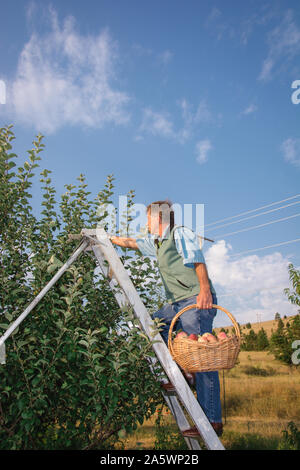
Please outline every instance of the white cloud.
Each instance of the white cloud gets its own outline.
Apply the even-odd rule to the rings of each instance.
[[[196,124],[199,123],[205,123],[212,122],[213,118],[211,111],[209,109],[207,104],[205,100],[201,100],[201,101],[198,106],[197,110],[194,117],[194,121]]]
[[[26,9],[26,14],[27,22],[31,23],[33,19],[33,18],[37,11],[37,7],[36,3],[32,0],[27,4]]]
[[[150,56],[153,54],[153,50],[151,48],[147,48],[139,44],[136,43],[132,45],[132,47],[133,51],[139,56]]]
[[[146,108],[143,112],[142,123],[139,129],[140,133],[146,132],[158,136],[172,139],[182,144],[188,141],[193,135],[197,126],[204,124],[215,123],[223,118],[219,114],[215,120],[205,100],[201,100],[195,111],[185,98],[176,102],[181,111],[181,125],[176,130],[173,118],[169,112],[159,112],[155,111],[150,108]]]
[[[235,32],[231,25],[223,18],[222,13],[217,7],[213,7],[210,12],[204,24],[205,27],[211,31],[216,39],[219,40],[223,39],[227,34],[231,38],[235,37]]]
[[[132,49],[136,56],[141,57],[152,57],[155,63],[161,65],[165,66],[170,63],[173,58],[174,54],[168,49],[165,50],[159,53],[155,52],[152,48],[146,47],[140,44],[136,43],[132,45]]]
[[[161,64],[166,65],[171,61],[173,57],[173,53],[171,51],[167,50],[165,50],[165,51],[158,55],[158,59]]]
[[[297,308],[290,303],[282,290],[290,286],[288,271],[289,259],[278,252],[262,256],[253,255],[249,255],[236,259],[230,257],[230,252],[233,248],[222,239],[212,245],[205,253],[205,258],[210,278],[217,292],[218,304],[231,312],[239,323],[257,322],[257,313],[261,314],[261,320],[264,321],[273,319],[276,312],[283,314],[291,315],[297,313]],[[222,318],[224,324],[224,315]]]
[[[272,4],[264,3],[256,6],[259,8],[256,8],[254,13],[248,16],[248,11],[246,18],[240,22],[240,32],[241,42],[245,47],[248,43],[250,36],[256,32],[256,28],[261,26],[265,26],[267,23],[276,18],[282,18],[282,13],[278,5],[274,5],[274,1]]]
[[[182,119],[183,123],[181,128],[177,131],[177,138],[180,143],[184,143],[191,138],[197,126],[210,123],[214,120],[211,112],[205,100],[201,100],[196,110],[194,112],[192,105],[189,104],[186,99],[183,99],[178,103],[181,109],[182,115]]]
[[[152,134],[156,136],[160,136],[169,138],[173,138],[175,135],[173,128],[173,124],[168,113],[164,113],[154,112],[152,109],[148,108],[144,110],[142,122],[140,128],[140,132],[147,132]]]
[[[213,148],[211,143],[209,139],[205,139],[198,142],[197,142],[196,146],[197,162],[201,164],[206,162],[208,158],[208,152]]]
[[[292,10],[288,10],[285,14],[280,24],[268,33],[267,40],[269,48],[268,54],[263,63],[259,78],[261,80],[265,81],[271,79],[273,74],[275,73],[275,67],[280,63],[284,65],[293,58],[300,52],[300,30],[294,21],[293,12]]]
[[[285,140],[281,146],[281,149],[284,155],[284,159],[288,162],[296,166],[300,167],[300,139],[295,139],[289,138]]]
[[[179,102],[179,104],[182,109],[182,114],[185,126],[190,127],[194,126],[195,124],[202,123],[208,123],[213,121],[213,117],[205,99],[201,100],[195,112],[193,111],[192,106],[188,103],[186,99],[184,99]]]
[[[260,74],[259,79],[264,80],[266,80],[270,78],[272,69],[275,63],[275,60],[270,57],[267,57],[264,61],[262,67],[262,69]]]
[[[213,7],[207,19],[207,22],[210,23],[210,22],[215,20],[221,17],[222,13],[221,12],[217,7]]]
[[[117,45],[112,39],[108,31],[104,30],[97,36],[79,34],[75,28],[75,22],[73,17],[67,17],[61,27],[59,23],[56,12],[50,8],[48,15],[51,27],[50,31],[41,35],[33,32],[29,41],[24,47],[19,59],[17,74],[10,90],[11,100],[14,114],[17,120],[35,127],[38,131],[50,133],[65,125],[75,125],[99,128],[108,123],[117,125],[126,124],[130,118],[126,108],[130,97],[124,92],[118,90],[113,84],[116,77],[116,67],[118,58]],[[30,4],[30,10],[27,16],[32,17],[32,9],[34,4]]]
[[[247,115],[252,113],[256,111],[257,111],[258,107],[256,105],[252,104],[251,104],[242,112],[242,114]]]
[[[258,28],[266,26],[269,22],[282,17],[282,12],[279,5],[275,5],[274,2],[263,2],[260,4],[254,7],[253,12],[246,10],[245,15],[241,14],[229,17],[218,8],[214,6],[210,12],[204,23],[204,27],[209,30],[212,36],[217,40],[233,39],[236,45],[238,40],[242,46],[247,46],[248,43],[251,36],[254,36]]]
[[[139,135],[137,135],[133,137],[133,139],[135,142],[139,142],[143,140],[144,140],[143,136]]]

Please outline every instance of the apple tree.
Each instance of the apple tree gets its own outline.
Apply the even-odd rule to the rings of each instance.
[[[141,334],[140,326],[130,309],[120,309],[105,278],[98,269],[95,258],[86,252],[65,273],[6,342],[6,364],[0,366],[0,449],[96,449],[113,448],[119,439],[153,414],[158,404],[163,402],[157,375],[162,372],[158,364],[150,371],[149,358],[152,354],[151,341]],[[80,174],[76,184],[66,184],[64,193],[58,198],[49,169],[40,170],[41,194],[41,212],[36,216],[31,205],[33,186],[44,146],[43,136],[38,135],[23,162],[13,151],[14,134],[11,125],[0,129],[0,334],[1,336],[52,277],[61,264],[67,260],[78,245],[78,240],[68,240],[68,233],[80,233],[82,228],[96,228],[100,218],[98,208],[112,202],[114,192],[113,175],[108,175],[104,186],[93,199],[88,190],[84,175]],[[131,278],[148,308],[153,311],[162,300],[158,274],[148,258],[141,258],[127,249],[119,248],[122,261],[130,264]],[[129,190],[128,207],[133,205],[134,192]],[[127,326],[131,320],[133,328]]]

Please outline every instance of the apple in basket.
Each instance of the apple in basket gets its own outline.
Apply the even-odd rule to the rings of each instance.
[[[188,334],[186,332],[182,331],[177,334],[175,339],[180,338],[188,337]]]
[[[205,337],[209,343],[216,343],[218,341],[216,337],[213,334],[209,333],[204,333],[206,334],[202,335],[202,338]]]
[[[217,336],[220,341],[227,339],[228,337],[225,332],[219,332]]]
[[[198,335],[196,334],[191,334],[188,336],[188,340],[189,339],[197,341],[198,339]]]
[[[200,335],[199,334],[198,341],[198,342],[202,343],[207,344],[208,342],[207,338]]]

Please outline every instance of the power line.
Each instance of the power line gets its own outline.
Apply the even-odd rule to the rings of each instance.
[[[284,208],[298,204],[300,204],[300,201],[298,201],[282,206],[281,206],[278,208],[273,209],[257,214],[247,217],[244,218],[237,221],[230,222],[226,224],[220,225],[211,229],[208,230],[213,230],[230,225],[236,223],[237,223],[253,218],[263,215],[273,212],[277,211]]]
[[[260,251],[266,249],[280,246],[285,245],[292,243],[299,242],[300,240],[300,238],[292,240],[283,242],[259,248],[255,249],[247,250],[236,254],[230,255],[230,257],[234,257],[239,255],[248,253],[253,252]]]
[[[297,194],[297,195],[284,199],[280,201],[274,202],[270,204],[259,207],[259,208],[247,211],[234,216],[229,217],[216,221],[212,223],[204,225],[206,226],[206,227],[214,225],[221,222],[245,215],[250,213],[258,211],[258,210],[266,208],[289,200],[294,199],[300,196],[300,194]]]
[[[251,295],[256,292],[273,291],[276,289],[277,291],[279,287],[275,286],[271,286],[271,287],[262,288],[258,287],[253,288],[246,291],[245,291],[243,295],[246,296]],[[232,290],[226,293],[219,293],[217,294],[217,298],[222,297],[236,296],[240,294],[240,289],[234,289],[236,290]]]
[[[216,236],[213,238],[218,238],[227,236],[243,232],[248,231],[253,229],[258,228],[272,224],[282,221],[290,219],[296,217],[300,215],[300,213],[297,213],[297,214],[283,218],[263,224],[258,225],[243,229],[233,232]]]

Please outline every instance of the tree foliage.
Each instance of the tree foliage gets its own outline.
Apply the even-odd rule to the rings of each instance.
[[[288,298],[291,303],[298,306],[299,308],[298,313],[300,313],[300,269],[296,269],[291,262],[288,267],[289,272],[289,276],[292,286],[293,287],[284,289],[284,291]]]
[[[294,351],[293,347],[293,343],[300,340],[300,316],[298,313],[292,320],[289,324],[284,325],[282,321],[278,323],[277,330],[271,334],[269,350],[273,353],[275,358],[289,365],[293,365],[293,355]]]
[[[268,338],[266,333],[264,329],[262,328],[259,330],[257,334],[256,334],[252,328],[251,328],[248,334],[242,334],[242,337],[241,350],[252,351],[260,351],[265,350],[268,348],[269,344]]]
[[[130,309],[120,309],[111,291],[107,280],[101,273],[94,258],[85,251],[58,281],[6,342],[7,363],[0,368],[0,449],[89,449],[112,448],[119,438],[134,429],[155,411],[162,398],[157,377],[161,372],[159,365],[153,366],[154,376],[148,366],[152,354],[151,342],[142,332],[139,324]],[[94,199],[90,197],[84,175],[79,175],[77,185],[65,184],[66,190],[58,202],[50,171],[45,169],[40,172],[42,187],[42,204],[40,217],[35,215],[30,204],[33,178],[44,146],[42,135],[37,136],[24,164],[17,167],[18,157],[12,150],[12,142],[15,137],[11,126],[0,129],[0,292],[0,337],[53,276],[62,263],[68,259],[78,245],[78,241],[68,240],[68,234],[79,233],[84,228],[96,228],[98,223],[105,223],[106,211],[99,217],[99,207],[104,207],[112,201],[114,175],[109,175],[103,188]],[[131,279],[151,312],[162,302],[159,276],[149,259],[134,255],[127,249],[119,249],[122,262],[130,266]],[[131,190],[128,195],[128,209],[133,205],[134,194]],[[131,320],[133,328],[127,326]]]
[[[293,363],[293,355],[294,351],[293,346],[295,342],[300,340],[300,315],[298,314],[289,323],[285,325],[279,315],[277,326],[277,330],[272,335],[270,339],[270,350],[274,355],[275,358],[287,364],[292,365]],[[291,264],[289,264],[289,276],[292,284],[292,288],[286,288],[284,291],[291,303],[300,306],[300,270],[298,270]]]

